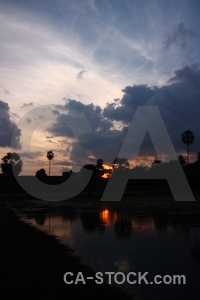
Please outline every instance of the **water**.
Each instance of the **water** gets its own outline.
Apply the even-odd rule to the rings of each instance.
[[[163,275],[186,275],[186,285],[144,285],[136,285],[124,284],[120,287],[135,295],[135,299],[177,299],[200,299],[200,219],[198,215],[171,215],[165,216],[161,214],[127,213],[112,211],[107,208],[100,210],[92,211],[61,209],[43,209],[31,207],[18,210],[22,219],[39,229],[44,231],[60,240],[60,242],[74,249],[75,253],[81,257],[83,262],[92,266],[94,270],[103,272],[108,271],[121,272],[125,273],[132,272],[149,272],[148,279],[158,274]]]

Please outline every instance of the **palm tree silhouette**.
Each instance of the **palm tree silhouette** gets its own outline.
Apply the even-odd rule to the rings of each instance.
[[[181,136],[182,138],[182,142],[187,145],[187,163],[189,163],[189,145],[192,144],[195,137],[192,131],[188,130],[186,131],[184,131]]]
[[[54,153],[52,151],[48,151],[47,153],[47,157],[49,160],[49,177],[50,175],[50,167],[51,161],[54,157]]]

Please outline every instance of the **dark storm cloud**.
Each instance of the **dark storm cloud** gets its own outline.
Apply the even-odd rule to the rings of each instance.
[[[78,135],[78,139],[74,142],[73,142],[71,154],[71,159],[75,162],[81,165],[86,160],[90,154],[96,157],[102,157],[108,161],[113,161],[113,155],[117,155],[121,145],[124,135],[124,131],[112,130],[113,125],[112,122],[103,116],[101,107],[93,104],[84,104],[79,101],[68,99],[65,105],[62,107],[63,113],[58,116],[57,121],[53,126],[49,129],[52,134],[59,136],[64,136],[70,138],[75,137],[72,130],[68,124],[68,119],[72,112],[76,115],[76,111],[83,115],[90,125],[91,131],[87,133]],[[79,124],[79,119],[75,117],[75,121]],[[81,127],[81,123],[79,126]]]
[[[99,106],[95,106],[95,105],[91,103],[86,105],[79,101],[73,100],[68,100],[68,101],[65,106],[66,109],[70,111],[76,110],[83,114],[85,117],[89,122],[94,132],[95,131],[105,131],[109,129],[112,125],[112,123],[104,118],[102,114],[102,108]]]
[[[23,108],[32,107],[34,104],[31,102],[27,103],[23,103],[21,107],[19,108]]]
[[[7,103],[4,102],[0,100],[0,147],[10,147],[12,141],[12,147],[15,148],[20,148],[20,141],[21,131],[13,121],[11,121],[10,114],[10,109]],[[14,137],[13,135],[14,133]],[[12,139],[13,137],[13,141]]]
[[[131,122],[136,107],[140,105],[146,105],[147,101],[153,96],[157,94],[158,89],[157,87],[151,88],[146,85],[136,85],[134,86],[128,86],[123,89],[124,95],[121,101],[116,101],[112,103],[108,103],[104,110],[103,115],[109,119],[111,120],[122,121],[125,123],[130,123],[130,120]]]
[[[196,64],[195,64],[191,66],[186,66],[183,68],[175,71],[175,76],[169,79],[168,83],[178,82],[182,82],[182,84],[188,84],[192,86],[195,89],[199,90],[200,84],[200,70],[198,65]]]
[[[62,113],[58,116],[57,121],[50,129],[50,131],[56,135],[61,136],[65,136],[72,137],[74,136],[72,130],[69,125],[69,118],[75,123],[79,122],[80,115],[83,115],[84,117],[89,123],[91,127],[94,132],[102,131],[106,131],[112,127],[112,122],[109,121],[105,119],[102,115],[102,110],[100,106],[96,106],[93,104],[88,104],[86,105],[80,102],[80,101],[68,99],[65,105],[61,106],[62,105],[59,105],[59,109],[63,111],[68,111],[69,113],[68,114],[64,113]]]
[[[77,74],[76,78],[80,80],[81,79],[83,79],[84,74],[88,72],[86,70],[82,70]]]
[[[88,161],[88,156],[91,154],[95,156],[96,157],[95,161],[98,158],[102,158],[105,162],[110,163],[108,162],[112,163],[114,159],[118,154],[121,148],[123,142],[126,135],[126,133],[125,135],[126,129],[121,131],[115,130],[110,130],[97,132],[93,132],[89,134],[83,135],[80,136],[78,142],[74,144],[73,143],[73,148],[71,154],[71,156],[72,160],[77,161],[77,157],[78,159],[78,163],[79,163],[83,162],[83,158]]]
[[[111,163],[118,154],[124,140],[130,123],[138,106],[142,106],[149,105],[158,107],[164,122],[177,152],[185,153],[185,146],[181,140],[181,136],[182,132],[189,129],[193,131],[195,135],[194,143],[191,148],[191,152],[200,152],[200,146],[199,116],[200,108],[200,70],[198,65],[186,66],[179,70],[175,71],[174,75],[167,84],[161,87],[149,87],[145,85],[126,86],[123,90],[124,94],[121,100],[116,98],[113,103],[108,103],[106,107],[103,109],[93,104],[84,104],[79,101],[68,99],[66,103],[62,108],[63,113],[57,118],[57,122],[50,129],[51,133],[58,136],[74,137],[70,126],[66,126],[67,115],[65,111],[78,111],[82,113],[91,125],[92,131],[85,134],[79,135],[77,139],[72,143],[72,149],[70,155],[71,159],[79,164],[84,161],[89,161],[88,157],[91,155],[97,158],[101,158],[105,161]],[[142,146],[141,155],[156,155],[151,141],[147,133],[147,135]],[[115,121],[120,122],[122,128],[117,130],[113,125]]]
[[[68,124],[67,120],[68,116],[65,114],[60,114],[57,119],[56,123],[53,124],[49,129],[50,132],[54,134],[54,136],[65,136],[71,138],[75,137],[74,136],[73,132],[69,125]]]
[[[200,70],[197,64],[190,66],[186,66],[179,70],[175,70],[175,76],[168,81],[169,85],[165,85],[161,87],[155,87],[151,88],[144,85],[128,87],[124,89],[124,95],[119,103],[112,103],[107,105],[104,110],[104,116],[112,120],[121,121],[125,124],[130,123],[134,115],[136,109],[138,105],[151,105],[158,106],[165,124],[172,139],[172,141],[177,151],[184,149],[180,136],[183,131],[189,129],[193,131],[196,137],[193,146],[194,151],[200,151],[199,113],[200,111]]]
[[[179,23],[178,25],[174,27],[167,37],[163,42],[163,49],[166,50],[167,50],[174,44],[178,45],[182,47],[185,47],[190,40],[198,36],[196,32],[194,30],[184,27],[186,26],[182,23]]]

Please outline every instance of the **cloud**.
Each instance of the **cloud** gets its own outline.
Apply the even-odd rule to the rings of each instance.
[[[104,118],[102,115],[102,109],[100,106],[96,106],[93,104],[84,104],[81,102],[76,100],[68,99],[65,105],[60,105],[55,107],[64,111],[64,113],[60,114],[57,119],[57,121],[51,128],[51,132],[57,135],[64,136],[73,137],[72,129],[68,126],[69,122],[69,117],[71,121],[73,121],[74,125],[79,122],[80,122],[81,114],[88,121],[91,127],[95,132],[109,129],[112,125],[112,123]],[[76,113],[78,112],[79,114]]]
[[[25,120],[27,124],[30,124],[32,121],[32,119],[30,118],[26,118]]]
[[[197,6],[189,0],[183,6],[178,4],[174,6],[161,4],[155,5],[150,1],[145,6],[139,1],[126,1],[122,5],[117,2],[111,5],[109,1],[100,2],[93,0],[88,0],[80,3],[76,1],[60,1],[55,5],[45,5],[43,1],[32,1],[31,5],[26,5],[25,1],[21,1],[21,5],[10,4],[10,1],[0,3],[1,43],[1,69],[2,79],[1,86],[14,94],[16,99],[12,103],[14,112],[18,112],[18,101],[30,101],[34,100],[35,105],[55,103],[55,98],[60,105],[62,97],[80,100],[86,104],[81,107],[78,101],[74,103],[70,100],[70,105],[78,106],[91,122],[94,133],[78,139],[71,150],[73,154],[79,154],[80,160],[83,153],[86,157],[91,150],[96,157],[102,150],[102,156],[109,157],[114,156],[122,141],[126,131],[123,127],[129,123],[134,113],[133,102],[138,105],[145,105],[153,96],[155,101],[162,101],[162,97],[169,100],[164,90],[141,85],[141,83],[154,84],[163,84],[177,65],[181,65],[186,56],[179,47],[173,48],[173,55],[168,51],[160,52],[161,41],[166,37],[163,46],[170,49],[175,45],[188,45],[193,38],[193,54],[198,61],[199,40],[195,37],[199,23]],[[66,129],[65,124],[68,107],[64,107],[57,119],[52,129],[54,135],[73,138],[70,128]],[[167,86],[178,86],[178,82],[183,82],[182,74],[176,73],[174,81],[167,82]],[[97,105],[86,105],[90,101],[103,107],[109,101],[105,110],[101,109],[96,111]],[[117,103],[113,104],[111,100],[117,97],[123,98]],[[24,110],[28,109],[28,102],[21,105]],[[129,86],[123,89],[124,97],[121,96],[121,87]],[[120,124],[117,131],[113,123]],[[165,32],[169,32],[168,36],[164,36]],[[175,28],[171,24],[178,24]],[[180,18],[177,23],[177,14]],[[89,74],[84,74],[87,69]],[[190,20],[189,26],[186,20]],[[87,82],[83,79],[87,77]],[[170,90],[166,86],[166,91]],[[194,19],[190,17],[195,15]],[[189,75],[187,71],[187,79]],[[134,88],[130,85],[134,84]]]
[[[18,113],[12,113],[12,115],[11,113],[12,117],[20,119],[20,117]]]
[[[42,157],[44,154],[42,151],[36,151],[34,152],[21,152],[19,153],[21,158],[24,159],[34,159]]]
[[[79,81],[80,80],[84,78],[83,75],[88,72],[85,70],[83,70],[79,72],[76,77]]]
[[[112,103],[108,103],[105,108],[103,114],[105,117],[111,120],[122,121],[126,124],[131,122],[136,107],[140,105],[146,105],[147,101],[157,93],[158,89],[157,87],[152,87],[154,88],[149,87],[146,85],[135,85],[133,86],[127,86],[122,90],[124,94],[121,100],[122,101],[116,101]]]
[[[58,165],[64,167],[68,167],[72,165],[72,163],[65,160],[54,160],[53,164],[56,165]]]
[[[47,134],[46,139],[51,139],[55,136],[51,135],[48,135]]]
[[[84,161],[87,161],[90,154],[94,155],[96,157],[102,157],[108,161],[113,161],[113,155],[117,155],[121,145],[124,135],[124,131],[120,131],[112,129],[113,125],[112,121],[111,121],[104,117],[102,113],[103,111],[101,107],[93,104],[84,104],[79,101],[68,99],[65,105],[62,107],[63,113],[58,116],[57,120],[49,130],[55,136],[63,136],[73,140],[72,144],[70,148],[70,157],[73,162],[82,166]],[[73,122],[77,124],[81,128],[83,127],[78,116],[77,112],[84,116],[85,119],[89,122],[91,130],[88,132],[75,136],[72,129],[69,125],[69,116],[74,115],[74,119]]]
[[[50,140],[47,141],[50,143],[56,143],[54,141]]]
[[[175,76],[169,79],[168,82],[171,83],[176,82],[174,83],[182,82],[182,84],[190,85],[191,86],[198,91],[200,86],[200,72],[199,65],[197,64],[195,64],[191,66],[186,66],[181,69],[177,70],[175,70]]]
[[[126,86],[123,90],[123,97],[121,99],[115,99],[112,103],[108,103],[104,109],[93,104],[84,104],[79,101],[68,99],[65,105],[62,106],[62,114],[59,115],[54,125],[50,128],[50,132],[55,136],[59,136],[66,137],[72,141],[70,151],[70,159],[77,164],[81,166],[84,162],[88,162],[91,155],[96,159],[101,158],[108,163],[112,163],[115,157],[117,157],[121,148],[131,121],[138,106],[149,105],[158,107],[174,146],[178,154],[186,152],[186,148],[181,139],[182,132],[189,129],[193,131],[195,135],[195,139],[191,149],[192,153],[200,151],[199,113],[200,107],[199,98],[200,100],[200,70],[198,65],[191,65],[175,71],[174,76],[169,79],[168,83],[160,87],[149,87],[145,85]],[[92,131],[85,134],[81,134],[75,137],[69,125],[67,113],[74,110],[79,111],[87,119],[91,126]],[[142,158],[150,156],[155,157],[156,154],[148,133],[144,140],[140,154]],[[81,126],[77,118],[77,126]],[[121,124],[117,128],[115,124]]]
[[[180,23],[172,29],[165,40],[163,40],[163,50],[168,50],[173,45],[177,45],[182,47],[185,48],[188,42],[192,39],[198,36],[198,35],[194,30],[184,27],[186,26],[182,23]]]
[[[0,100],[0,147],[10,147],[12,142],[12,147],[18,149],[16,148],[20,148],[20,141],[21,131],[13,121],[11,121],[10,113],[10,109],[8,104],[7,103]]]
[[[27,103],[23,103],[21,107],[22,108],[32,107],[34,104],[31,102]]]
[[[95,0],[87,0],[86,2],[88,3],[89,7],[94,13],[98,11],[97,10],[95,3]]]
[[[52,113],[55,115],[60,115],[60,112],[57,110],[52,110]]]
[[[199,116],[200,106],[199,100],[200,98],[200,92],[199,88],[200,84],[200,70],[198,65],[194,65],[190,66],[186,66],[181,69],[175,71],[175,76],[168,80],[168,84],[161,87],[149,87],[145,85],[133,86],[128,86],[123,90],[124,94],[120,102],[109,103],[105,108],[103,113],[105,117],[109,118],[111,120],[122,121],[124,125],[130,123],[134,115],[136,109],[138,105],[152,105],[158,107],[176,150],[185,152],[185,147],[181,140],[181,133],[185,130],[189,129],[193,131],[196,137],[193,145],[192,146],[193,151],[199,152],[200,148]],[[148,151],[150,151],[151,144],[148,137],[145,144]]]
[[[107,163],[112,163],[115,157],[117,157],[125,137],[125,131],[112,130],[103,131],[95,132],[85,135],[81,135],[78,140],[78,141],[73,144],[71,154],[70,156],[72,160],[77,162],[80,166],[85,160],[85,162],[89,161],[89,158],[92,154],[96,159],[101,158]]]

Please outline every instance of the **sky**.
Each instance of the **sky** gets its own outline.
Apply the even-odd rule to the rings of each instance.
[[[48,171],[47,151],[52,150],[55,156],[52,162],[52,175],[61,175],[63,171],[71,169],[77,172],[85,163],[94,163],[101,157],[106,165],[111,165],[121,148],[131,121],[138,106],[154,105],[158,107],[177,154],[186,155],[186,147],[181,141],[182,132],[189,129],[194,132],[195,139],[191,147],[191,159],[195,160],[196,154],[200,149],[199,113],[200,109],[200,37],[199,32],[200,24],[200,2],[195,0],[72,0],[0,0],[0,158],[8,152],[18,152],[23,162],[22,175],[35,175],[36,171],[42,168]],[[157,156],[149,137],[147,135],[137,164],[149,164]],[[165,160],[165,152],[161,158]]]

